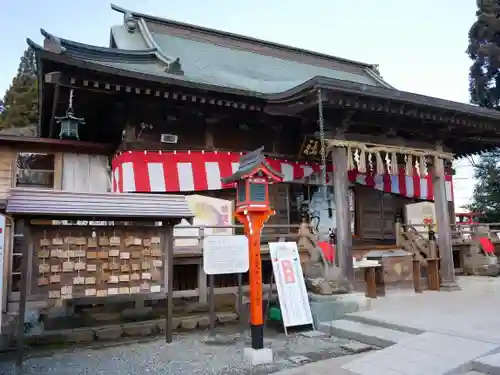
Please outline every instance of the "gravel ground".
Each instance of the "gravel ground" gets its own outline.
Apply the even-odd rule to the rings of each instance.
[[[234,328],[218,329],[218,335],[210,338],[206,332],[180,334],[175,336],[173,344],[166,344],[163,338],[148,342],[118,345],[111,347],[81,348],[69,350],[60,350],[51,355],[35,356],[25,359],[23,366],[23,374],[80,375],[172,375],[211,374],[216,375],[267,374],[306,363],[349,354],[339,346],[350,341],[326,336],[318,337],[305,337],[298,333],[291,334],[287,337],[283,334],[267,330],[265,344],[273,349],[275,360],[274,364],[254,367],[251,372],[248,364],[243,361],[243,348],[250,346],[248,332],[241,334]],[[18,375],[13,360],[0,362],[0,375]]]

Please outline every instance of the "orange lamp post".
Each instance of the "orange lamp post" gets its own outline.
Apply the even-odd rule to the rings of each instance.
[[[262,268],[260,249],[261,232],[266,220],[275,213],[270,206],[268,191],[268,184],[283,182],[283,176],[268,165],[263,154],[263,147],[260,148],[241,157],[239,168],[232,176],[222,179],[222,183],[236,183],[237,193],[235,216],[239,222],[244,225],[245,234],[249,242],[249,272],[251,337],[252,349],[258,350],[264,348],[263,333],[264,322],[262,296]]]

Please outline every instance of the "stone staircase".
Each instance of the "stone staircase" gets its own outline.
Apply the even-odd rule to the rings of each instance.
[[[318,330],[333,336],[354,340],[383,349],[366,354],[363,358],[354,360],[342,366],[343,370],[350,374],[365,375],[391,374],[412,375],[426,374],[439,375],[500,375],[500,344],[496,344],[433,332],[423,332],[414,328],[387,323],[365,316],[361,313],[344,315],[343,319],[319,323]]]
[[[381,348],[386,348],[415,335],[423,333],[423,331],[419,331],[409,327],[402,327],[382,322],[356,314],[348,314],[342,319],[329,322],[323,322],[319,324],[318,330],[333,336],[350,339]]]

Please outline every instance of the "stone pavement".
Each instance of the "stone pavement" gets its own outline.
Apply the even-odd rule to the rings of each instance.
[[[345,337],[356,337],[361,340],[365,330],[366,342],[373,338],[395,344],[383,350],[366,354],[361,359],[357,359],[343,365],[342,369],[351,373],[365,375],[416,375],[420,374],[439,375],[459,374],[479,372],[489,374],[500,375],[500,345],[500,278],[474,277],[463,277],[458,280],[462,290],[457,292],[425,292],[419,295],[411,294],[394,295],[386,298],[380,298],[372,301],[372,310],[351,314],[342,321],[335,321],[330,324],[332,333],[339,332]],[[406,333],[406,337],[395,335],[394,332]],[[370,330],[364,329],[371,326]]]

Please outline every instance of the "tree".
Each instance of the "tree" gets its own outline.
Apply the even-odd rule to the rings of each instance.
[[[477,19],[469,31],[469,42],[467,53],[473,62],[470,68],[469,77],[469,87],[471,103],[487,108],[500,109],[500,0],[476,0],[478,8],[476,13]],[[473,191],[472,203],[466,208],[482,214],[480,220],[486,222],[500,222],[500,149],[482,155],[477,163],[473,164],[477,183]]]
[[[0,129],[16,127],[25,127],[37,123],[38,115],[38,100],[37,77],[37,71],[36,60],[34,52],[30,47],[24,53],[21,59],[16,76],[14,77],[11,85],[6,92],[2,103],[4,108],[0,115]]]
[[[485,222],[500,222],[500,150],[498,150],[482,155],[475,167],[475,177],[477,181],[473,193],[472,202],[467,208],[474,212],[481,213],[480,221]]]
[[[469,31],[469,43],[467,52],[473,63],[470,69],[469,78],[469,86],[471,102],[480,106],[490,108],[498,108],[500,104],[500,0],[477,0],[478,9],[476,13],[477,19]]]

